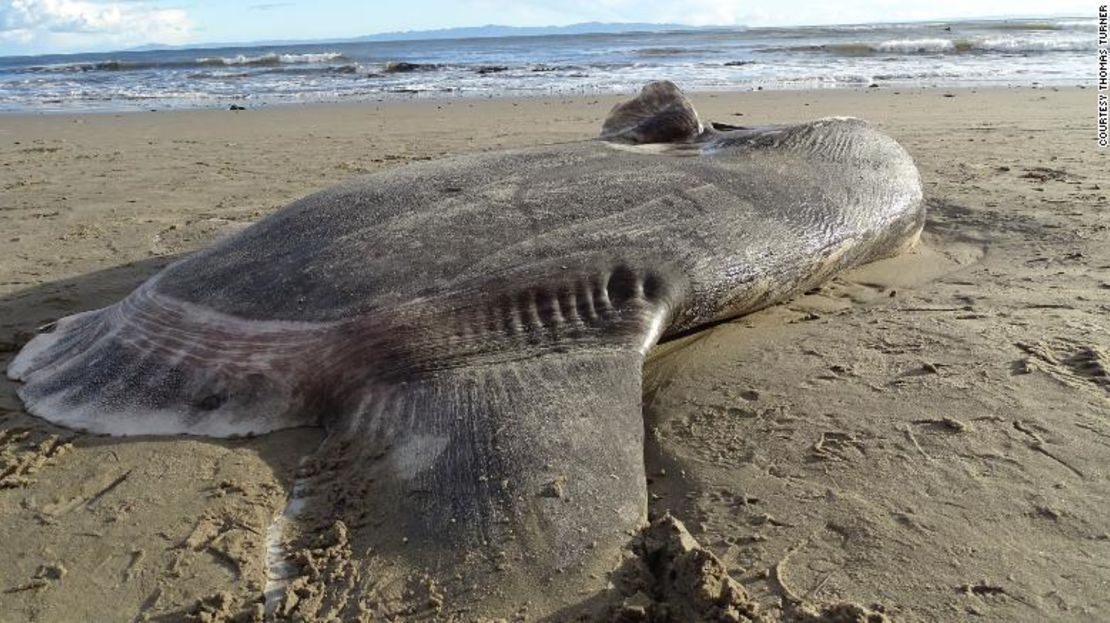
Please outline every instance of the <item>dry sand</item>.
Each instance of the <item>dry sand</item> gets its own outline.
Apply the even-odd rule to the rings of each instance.
[[[903,143],[918,160],[930,210],[922,245],[908,255],[851,272],[803,298],[658,348],[646,368],[645,403],[652,513],[678,516],[771,621],[784,616],[780,605],[864,604],[896,621],[1110,621],[1110,300],[1110,161],[1093,143],[1094,92],[1080,89],[874,90],[698,94],[693,98],[704,118],[736,124],[785,122],[846,113],[872,120]],[[431,101],[248,110],[0,117],[0,354],[5,364],[39,324],[113,302],[166,263],[302,195],[358,173],[452,153],[582,139],[594,135],[614,98]],[[220,620],[220,613],[251,613],[265,579],[262,564],[266,527],[284,505],[296,461],[320,440],[317,431],[297,430],[236,442],[183,438],[115,439],[74,434],[24,414],[11,382],[2,382],[0,401],[0,621]],[[421,615],[428,620],[451,616],[451,603],[432,598]]]

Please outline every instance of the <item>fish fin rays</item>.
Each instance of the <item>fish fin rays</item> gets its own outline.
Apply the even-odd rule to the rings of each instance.
[[[643,426],[641,412],[642,355],[634,348],[589,348],[514,361],[441,370],[387,386],[369,387],[357,410],[331,425],[329,436],[308,464],[294,503],[304,509],[290,526],[293,558],[342,524],[352,552],[374,552],[354,562],[363,583],[335,593],[338,601],[359,596],[390,602],[389,595],[377,594],[412,577],[431,577],[450,603],[497,612],[515,598],[518,605],[539,595],[574,596],[616,565],[629,533],[645,521],[647,496],[643,463]],[[293,616],[288,599],[275,607],[281,616]],[[347,587],[350,574],[324,581]],[[347,604],[331,603],[331,612],[343,611]],[[310,619],[316,612],[295,612]],[[455,578],[465,568],[465,582]]]
[[[258,331],[252,334],[208,318],[197,318],[168,300],[141,289],[116,305],[63,318],[30,341],[7,367],[8,377],[23,382],[17,391],[28,411],[53,423],[88,432],[119,436],[177,434],[223,437],[245,436],[316,423],[310,392],[304,385],[305,374],[293,366],[304,359],[305,347],[315,337],[257,323]]]
[[[632,99],[614,106],[605,121],[599,138],[609,142],[625,144],[675,143],[693,142],[701,136],[705,129],[692,105],[679,88],[670,81],[655,81],[644,86],[639,95]]]

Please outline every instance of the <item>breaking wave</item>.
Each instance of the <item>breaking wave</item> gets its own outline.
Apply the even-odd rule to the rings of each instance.
[[[638,49],[633,52],[638,56],[645,57],[659,57],[680,56],[701,55],[718,53],[720,51],[711,49],[669,46],[665,47],[650,47]]]
[[[112,72],[171,69],[219,66],[272,66],[328,63],[334,61],[346,60],[342,54],[337,52],[290,54],[269,53],[256,56],[239,55],[232,57],[209,57],[199,58],[192,61],[151,61],[109,60],[90,62],[62,63],[27,67],[28,71],[39,73],[76,73],[97,71]]]
[[[1031,54],[1053,52],[1076,52],[1094,50],[1097,43],[1090,37],[1049,38],[1045,37],[1008,37],[1002,36],[970,39],[956,38],[935,38],[893,39],[882,41],[860,41],[800,46],[759,48],[759,52],[822,52],[840,56],[861,56],[877,54],[953,54],[976,53],[1014,53]]]
[[[255,56],[238,55],[233,57],[209,57],[196,59],[196,64],[210,66],[266,65],[301,64],[318,64],[338,60],[346,60],[343,54],[336,52],[328,52],[324,53],[288,54],[271,53]]]
[[[127,71],[191,66],[191,63],[172,63],[140,62],[117,60],[105,60],[107,61],[66,63],[32,66],[27,68],[27,71],[38,73],[61,73],[103,71]]]

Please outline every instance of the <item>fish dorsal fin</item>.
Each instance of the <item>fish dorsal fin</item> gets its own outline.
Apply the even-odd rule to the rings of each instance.
[[[603,125],[600,138],[607,141],[630,144],[690,142],[701,135],[704,129],[693,106],[677,86],[669,81],[657,81],[645,85],[637,97],[617,105],[613,108]]]

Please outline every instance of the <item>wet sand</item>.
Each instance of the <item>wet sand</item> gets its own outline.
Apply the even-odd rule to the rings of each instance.
[[[702,118],[738,125],[852,115],[873,121],[908,147],[921,169],[930,214],[921,246],[904,256],[856,270],[798,300],[659,347],[646,367],[644,401],[653,514],[673,513],[746,591],[768,620],[788,618],[781,605],[861,604],[896,621],[1062,621],[1110,619],[1110,484],[1110,209],[1110,159],[1094,145],[1094,91],[1077,89],[874,89],[863,91],[773,92],[693,95]],[[36,327],[64,315],[112,303],[168,262],[309,192],[355,175],[447,154],[591,138],[617,97],[459,100],[210,111],[0,117],[0,354],[5,365]],[[266,529],[284,505],[297,461],[319,443],[319,432],[299,429],[248,440],[181,438],[112,439],[72,433],[27,416],[6,379],[0,385],[0,608],[1,621],[163,620],[249,618],[260,606]],[[412,616],[452,617],[449,595]],[[302,616],[324,618],[307,600]]]

